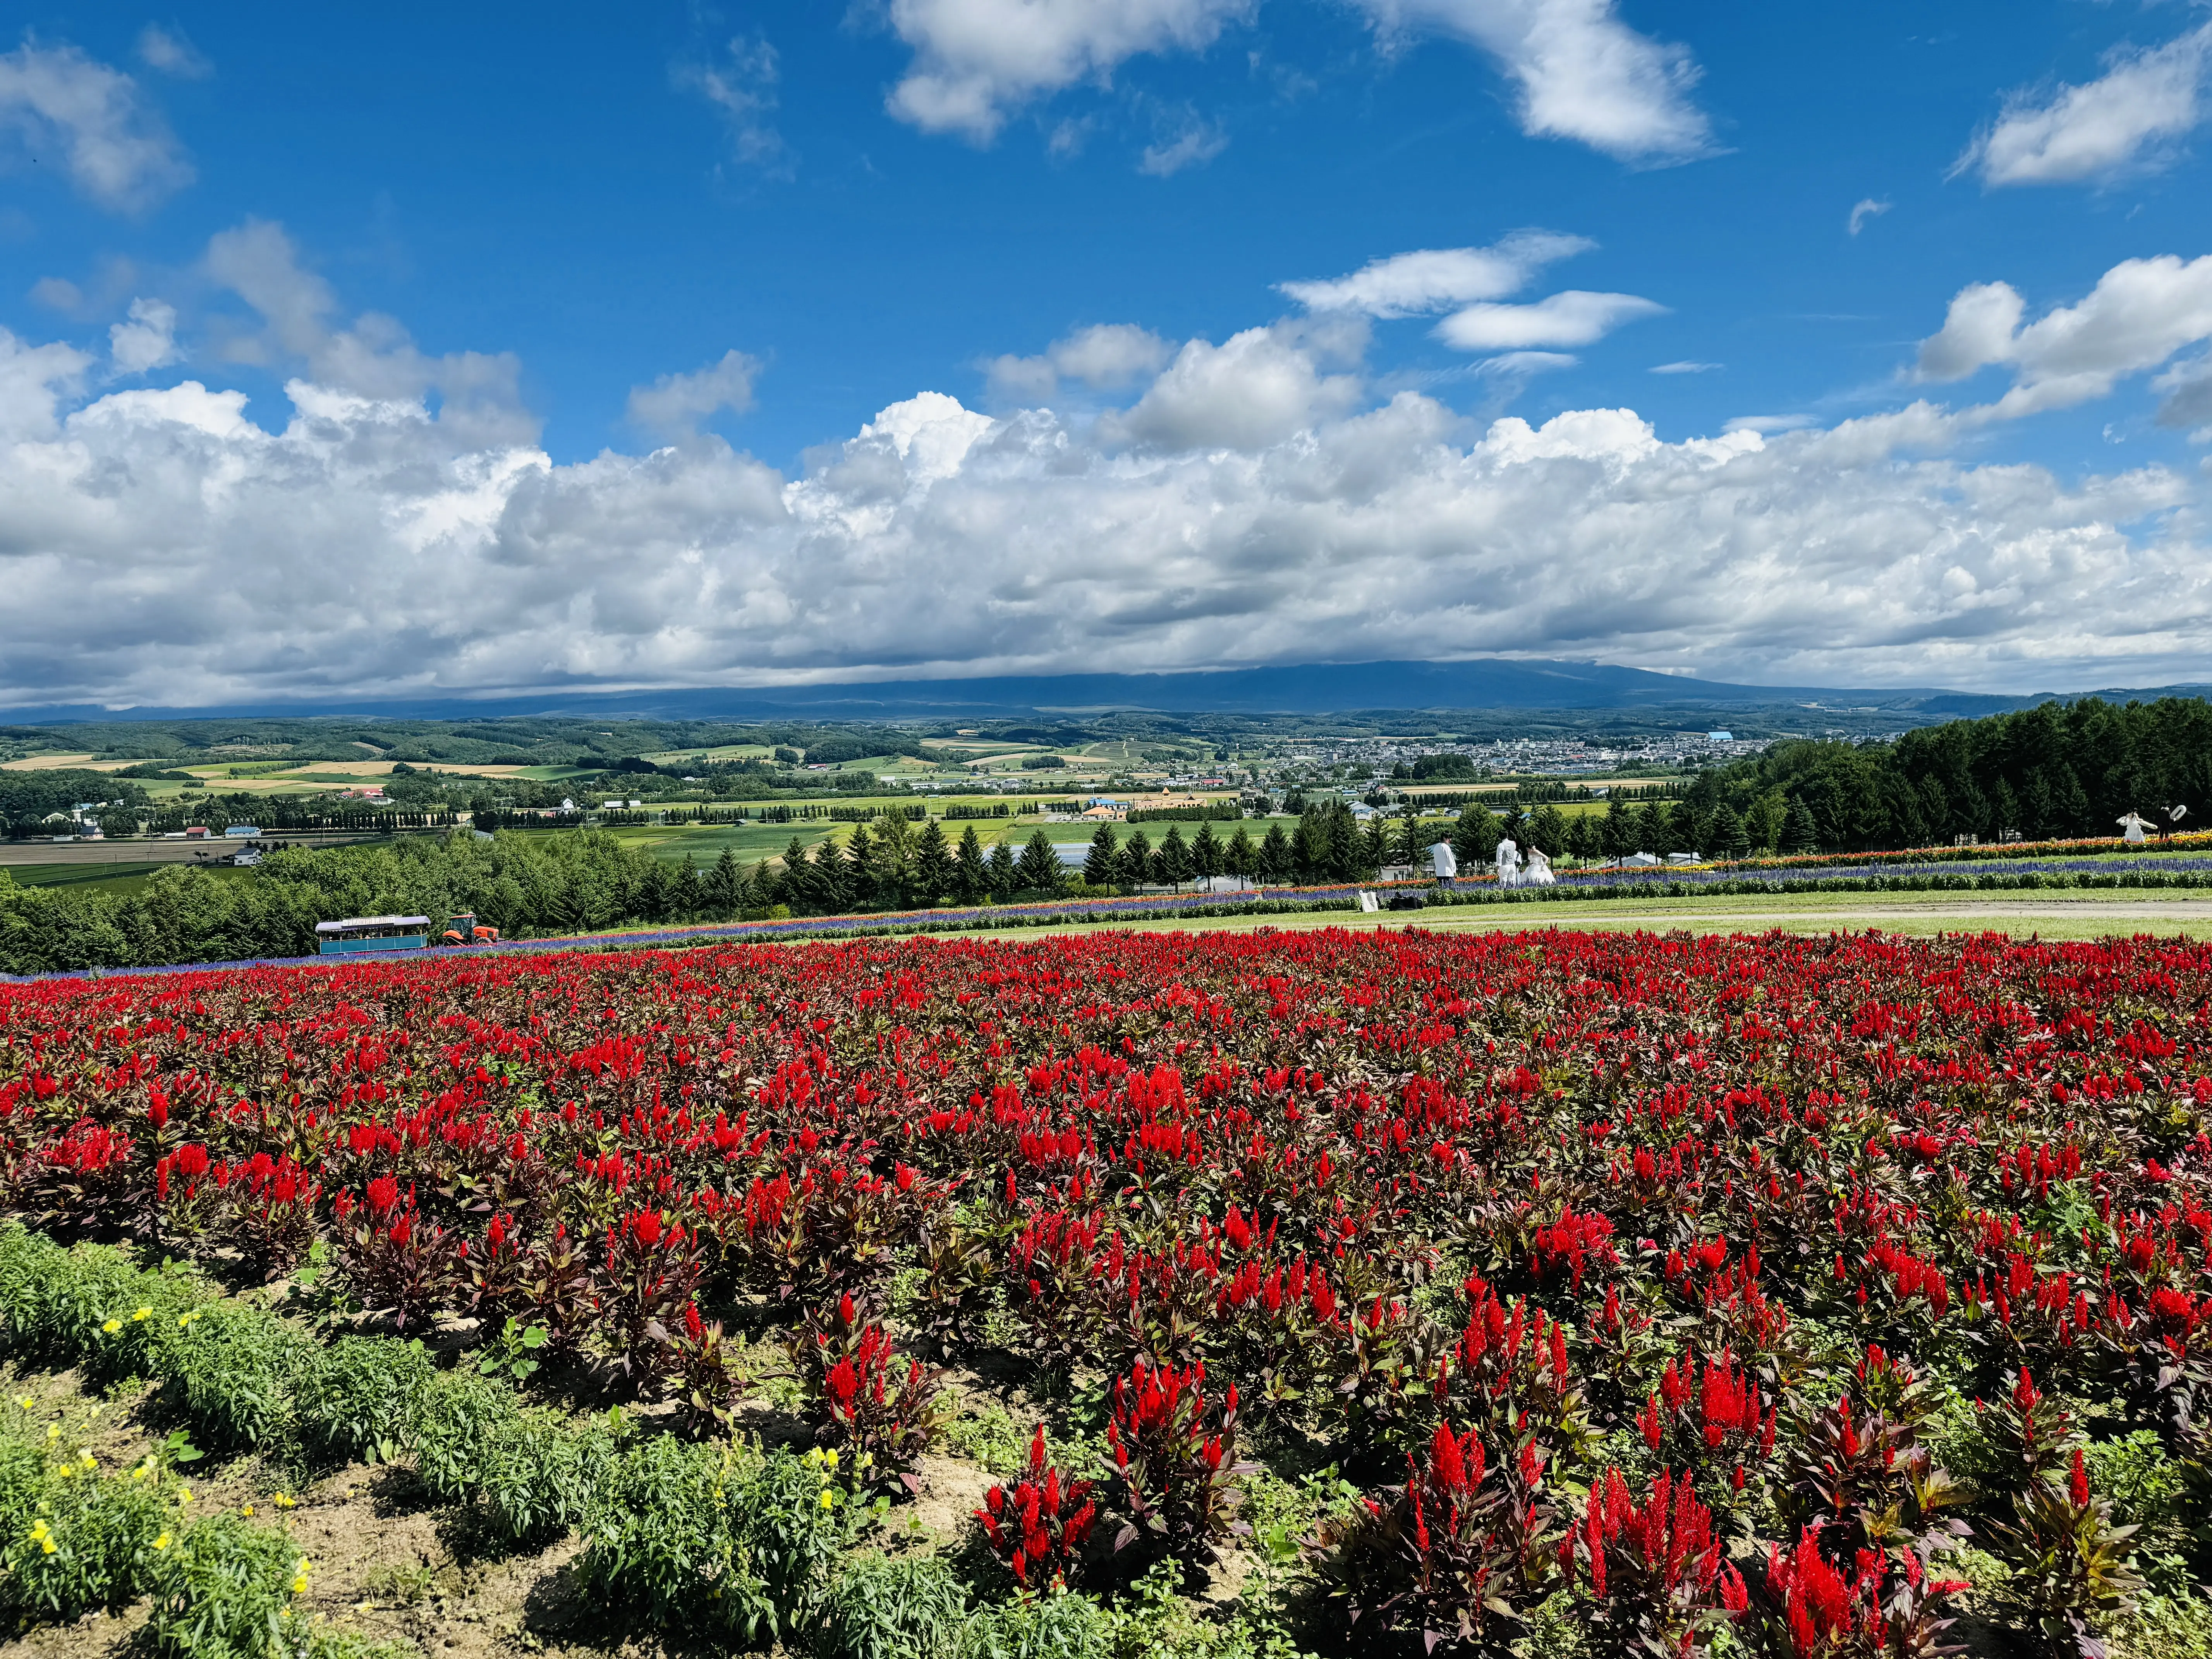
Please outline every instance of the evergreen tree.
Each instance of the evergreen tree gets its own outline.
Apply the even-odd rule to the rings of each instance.
[[[706,910],[706,890],[694,860],[688,854],[678,871],[672,898],[672,907],[678,918],[688,921],[699,919]]]
[[[2079,837],[2092,832],[2090,801],[2074,768],[2062,765],[2058,769],[2058,781],[2055,787],[2056,811],[2062,833]]]
[[[1202,820],[1191,843],[1190,854],[1193,873],[1198,877],[1209,878],[1223,872],[1223,849],[1210,820]]]
[[[1133,830],[1121,855],[1124,880],[1130,885],[1156,884],[1161,880],[1148,836],[1141,829]]]
[[[1599,842],[1599,821],[1595,816],[1589,813],[1579,813],[1568,819],[1565,849],[1578,863],[1587,865],[1595,854]]]
[[[2021,815],[2018,801],[2008,782],[2000,777],[1992,793],[1990,803],[1992,837],[2000,840],[2008,832],[2020,833],[2021,829]]]
[[[637,913],[651,921],[666,921],[674,919],[679,882],[672,866],[656,859],[646,869],[641,884],[642,891],[635,905]]]
[[[964,828],[955,857],[951,893],[957,904],[970,905],[981,902],[990,889],[990,876],[977,831],[972,822]]]
[[[1255,861],[1257,878],[1263,884],[1282,884],[1291,878],[1294,865],[1291,838],[1286,836],[1279,821],[1271,822],[1258,849]]]
[[[865,822],[855,823],[844,849],[842,882],[845,893],[854,904],[872,904],[881,902],[878,889],[883,884],[884,873],[870,826]]]
[[[1095,831],[1085,866],[1084,878],[1086,884],[1097,887],[1111,887],[1120,884],[1121,860],[1117,847],[1115,834],[1110,823],[1102,822]]]
[[[1427,847],[1441,836],[1431,833],[1420,819],[1417,808],[1408,803],[1396,823],[1393,861],[1418,867],[1425,866],[1428,863]]]
[[[1191,878],[1193,869],[1189,849],[1182,836],[1179,824],[1171,822],[1158,851],[1157,863],[1160,882],[1167,885],[1179,885]]]
[[[1779,792],[1771,790],[1759,797],[1745,817],[1745,826],[1754,855],[1771,854],[1778,847],[1787,819],[1788,799]],[[1695,850],[1680,846],[1669,848],[1674,851]],[[1917,803],[1913,810],[1914,818],[1917,817]]]
[[[725,846],[705,882],[705,906],[709,915],[725,920],[734,918],[741,908],[740,890],[744,877],[733,848]]]
[[[1731,860],[1741,859],[1748,854],[1748,837],[1741,817],[1731,806],[1724,802],[1715,810],[1709,829],[1709,834],[1714,844],[1711,850],[1714,856]]]
[[[1011,897],[1021,885],[1015,853],[1003,839],[993,846],[987,864],[987,886],[993,895],[1002,901]]]
[[[1249,879],[1255,876],[1257,868],[1258,851],[1243,824],[1240,823],[1231,838],[1223,857],[1226,872]]]
[[[843,851],[832,837],[816,844],[810,863],[811,878],[810,898],[823,914],[840,914],[853,908],[854,895],[849,875],[850,866]]]
[[[1316,827],[1313,812],[1310,810],[1301,814],[1289,837],[1289,863],[1292,882],[1303,885],[1315,884],[1322,878],[1322,862],[1327,857],[1327,847],[1316,845]]]
[[[1465,869],[1495,861],[1498,842],[1504,837],[1504,824],[1485,804],[1475,800],[1462,809],[1449,836],[1457,862]]]
[[[1820,842],[1817,824],[1810,808],[1802,796],[1790,801],[1782,842],[1783,852],[1791,854],[1804,854],[1819,850]]]
[[[1939,778],[1930,772],[1921,778],[1917,788],[1929,845],[1948,845],[1957,830],[1954,825],[1948,793]],[[2083,801],[2086,814],[2086,796]]]
[[[1616,792],[1611,794],[1601,823],[1601,848],[1607,859],[1619,859],[1637,849],[1632,845],[1635,827],[1621,793]]]
[[[903,806],[893,805],[876,818],[873,827],[874,856],[871,883],[861,890],[872,893],[877,902],[893,908],[904,908],[915,885],[916,835],[915,823]]]
[[[932,905],[940,902],[954,889],[956,874],[954,859],[940,822],[933,817],[926,821],[915,838],[913,878],[915,893],[923,903]]]
[[[1376,876],[1383,866],[1391,861],[1392,836],[1388,821],[1379,813],[1368,820],[1362,836],[1361,875],[1370,878]]]
[[[1060,888],[1062,867],[1053,844],[1041,829],[1034,831],[1019,858],[1018,868],[1020,883],[1024,888],[1044,894],[1056,894]]]
[[[1545,805],[1534,814],[1530,830],[1533,843],[1550,858],[1562,857],[1566,849],[1566,820],[1555,805]]]

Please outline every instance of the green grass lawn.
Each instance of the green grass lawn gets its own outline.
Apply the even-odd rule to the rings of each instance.
[[[155,862],[139,860],[105,864],[31,865],[5,866],[0,872],[20,887],[68,888],[122,896],[141,890],[153,873],[164,868],[185,867],[173,861]],[[210,863],[204,866],[227,879],[244,879],[254,873],[251,869]]]
[[[794,835],[809,848],[834,833],[848,833],[852,826],[816,820],[787,823],[757,823],[620,828],[611,832],[628,848],[646,849],[654,857],[676,863],[690,858],[703,870],[716,862],[725,848],[732,848],[740,861],[747,864],[782,854]]]
[[[2120,890],[2011,894],[1885,893],[1542,902],[1470,906],[1370,915],[1352,911],[1085,923],[1062,927],[994,930],[992,936],[1018,939],[1048,932],[1310,930],[1315,928],[1419,927],[1438,931],[1630,931],[1722,933],[1876,931],[1916,934],[1996,932],[2068,941],[2138,934],[2212,938],[2212,894],[2196,899],[2166,890]]]

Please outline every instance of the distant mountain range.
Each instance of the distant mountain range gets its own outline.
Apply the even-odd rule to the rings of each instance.
[[[803,719],[852,721],[1096,715],[1121,711],[1180,714],[1327,714],[1406,710],[1712,711],[1808,706],[1859,717],[1888,714],[1913,726],[2093,696],[2118,700],[2207,694],[2203,684],[2010,696],[1932,689],[1863,689],[1736,684],[1584,661],[1484,659],[1449,662],[1389,661],[1149,674],[1098,674],[867,682],[782,687],[613,691],[396,701],[369,699],[118,710],[92,705],[29,706],[4,711],[10,723],[334,715],[447,720],[584,714],[692,720]]]

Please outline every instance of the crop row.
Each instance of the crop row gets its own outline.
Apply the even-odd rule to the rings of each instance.
[[[494,1360],[529,1349],[617,1390],[676,1398],[713,1447],[735,1388],[720,1328],[734,1318],[784,1326],[820,1443],[870,1461],[860,1490],[895,1496],[934,1431],[931,1359],[1013,1353],[1092,1401],[1106,1475],[1036,1458],[977,1522],[1013,1580],[1115,1583],[1125,1559],[1204,1564],[1243,1547],[1249,1464],[1318,1444],[1367,1495],[1308,1538],[1313,1640],[1357,1620],[1477,1644],[1564,1606],[1601,1645],[1697,1645],[1723,1626],[1775,1652],[1928,1651],[1977,1593],[2059,1648],[2086,1642],[2153,1577],[2176,1595],[2202,1581],[2202,1544],[2180,1518],[2207,1496],[2212,951],[2186,944],[1324,933],[750,946],[611,957],[487,957],[19,987],[0,993],[0,1188],[12,1210],[58,1237],[123,1242],[251,1280],[312,1270],[334,1328],[442,1332]],[[2141,1465],[2166,1498],[2113,1489]],[[1977,1589],[1952,1557],[1988,1560]]]

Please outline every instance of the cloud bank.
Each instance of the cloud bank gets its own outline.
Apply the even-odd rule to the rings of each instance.
[[[246,394],[204,381],[112,390],[117,374],[178,352],[173,312],[145,297],[112,331],[107,363],[70,344],[0,335],[0,589],[10,597],[0,702],[170,703],[1021,672],[1124,671],[1489,653],[1579,656],[1767,683],[1938,684],[2013,689],[2190,678],[2212,648],[2212,565],[2198,539],[2194,480],[2160,466],[2067,483],[2039,466],[1969,464],[1943,450],[1974,428],[2142,373],[2183,411],[2212,410],[2194,339],[2212,337],[2212,263],[2149,259],[2117,267],[2082,301],[2034,320],[2002,283],[1965,289],[1919,360],[1931,380],[2002,365],[2016,382],[1998,401],[1952,410],[1927,402],[1822,429],[1797,416],[1747,419],[1721,436],[1666,441],[1627,408],[1474,422],[1420,392],[1372,392],[1362,362],[1364,317],[1335,312],[1176,345],[1127,324],[1084,329],[993,375],[1042,395],[1000,416],[929,391],[894,404],[789,475],[706,434],[652,452],[556,464],[539,446],[509,358],[422,356],[389,319],[338,320],[335,299],[276,226],[250,224],[216,240],[205,264],[260,319],[231,345],[295,368],[281,424],[247,419]],[[757,365],[739,353],[639,389],[637,416],[678,428],[752,395]],[[1120,406],[1054,408],[1065,386],[1120,390]],[[1367,289],[1374,308],[1415,290]],[[1534,373],[1522,351],[1497,372]]]

